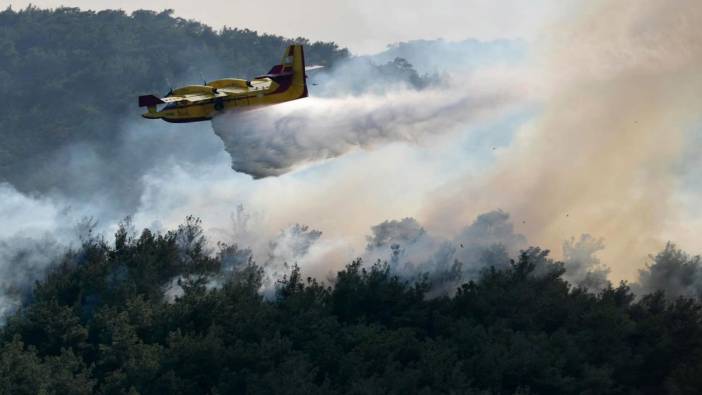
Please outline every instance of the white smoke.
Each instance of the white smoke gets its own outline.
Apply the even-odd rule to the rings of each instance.
[[[508,267],[511,258],[516,256],[520,250],[527,247],[525,237],[514,233],[508,214],[498,211],[481,214],[471,225],[467,226],[455,237],[448,239],[429,233],[413,217],[400,220],[386,221],[372,227],[372,235],[367,237],[368,242],[364,256],[365,262],[386,261],[394,273],[408,279],[415,279],[427,274],[436,293],[451,293],[461,284],[478,278],[483,270],[487,268],[503,269]]]
[[[302,165],[340,156],[355,149],[372,149],[395,142],[422,144],[438,136],[466,129],[490,115],[500,114],[517,99],[518,87],[502,85],[496,82],[487,86],[476,81],[455,80],[423,89],[416,89],[405,83],[383,79],[374,75],[372,67],[362,71],[356,69],[352,80],[343,65],[324,80],[340,89],[336,92],[327,88],[326,94],[336,94],[331,97],[314,97],[247,112],[230,112],[217,117],[212,122],[213,129],[222,140],[231,157],[233,170],[258,178],[282,175]]]
[[[42,279],[48,270],[68,247],[78,242],[81,237],[80,232],[75,225],[80,223],[69,207],[46,197],[33,197],[24,195],[18,192],[8,183],[0,183],[0,217],[4,223],[0,230],[0,319],[18,307],[24,298],[28,296],[35,281]]]
[[[432,282],[436,292],[452,293],[457,286],[471,280],[477,280],[485,268],[505,269],[522,251],[526,251],[529,246],[526,236],[516,232],[508,214],[501,211],[493,211],[479,215],[470,225],[464,227],[455,237],[448,239],[431,234],[412,218],[384,222],[372,227],[372,235],[367,237],[368,243],[363,257],[367,262],[383,261],[388,263],[393,272],[405,278],[416,278],[426,274]],[[596,253],[605,247],[601,239],[595,239],[589,235],[582,235],[577,242],[573,239],[564,242],[564,278],[574,285],[598,292],[609,284],[607,277],[609,269],[598,260]]]
[[[605,249],[605,247],[603,239],[597,239],[588,234],[583,234],[577,241],[573,238],[566,240],[563,244],[563,256],[565,272],[564,278],[570,282],[588,289],[598,291],[607,287],[609,283],[608,276],[610,269],[605,265],[601,263],[596,253]]]
[[[519,228],[533,243],[557,250],[565,237],[585,233],[604,238],[608,246],[600,255],[610,265],[614,278],[632,280],[648,254],[663,247],[667,240],[689,239],[686,249],[697,249],[700,245],[689,236],[699,233],[700,213],[686,209],[680,202],[683,169],[695,163],[685,161],[684,153],[692,148],[699,153],[699,142],[689,130],[699,131],[702,100],[702,36],[698,21],[702,18],[702,3],[696,0],[665,2],[653,0],[597,1],[581,3],[575,15],[545,32],[546,40],[532,48],[533,79],[542,94],[542,111],[522,127],[494,164],[478,175],[467,174],[438,191],[421,213],[427,225],[455,230],[462,226],[463,218],[498,207],[525,221]],[[694,194],[699,201],[699,187]]]
[[[654,256],[649,256],[649,261],[645,268],[639,271],[639,282],[633,285],[634,290],[641,294],[647,294],[658,291],[663,291],[668,298],[673,299],[680,297],[702,299],[702,258],[698,255],[692,256],[679,249],[673,243],[668,243],[664,249]]]

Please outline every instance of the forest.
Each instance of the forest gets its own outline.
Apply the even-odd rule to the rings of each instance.
[[[219,245],[216,251],[210,251],[198,219],[189,216],[179,228],[163,234],[144,229],[139,235],[124,222],[111,241],[98,236],[85,238],[80,248],[67,252],[25,298],[23,306],[9,317],[0,331],[0,393],[9,394],[204,394],[246,393],[325,394],[435,393],[460,394],[695,394],[702,386],[702,304],[691,298],[668,299],[662,291],[636,296],[625,283],[593,293],[562,280],[563,266],[546,258],[548,253],[531,247],[503,269],[486,268],[477,279],[460,285],[453,294],[427,295],[433,284],[426,278],[404,281],[384,262],[350,262],[330,283],[308,278],[294,263],[268,296],[261,293],[263,269],[250,260],[233,265],[239,252],[237,245]]]
[[[214,244],[206,238],[201,221],[190,215],[180,227],[167,231],[146,228],[137,232],[126,220],[110,238],[89,231],[79,244],[59,255],[31,287],[10,290],[19,296],[20,306],[0,320],[0,394],[486,394],[699,394],[702,387],[702,269],[700,257],[690,256],[669,243],[640,273],[639,283],[610,284],[594,289],[567,281],[565,264],[551,259],[548,251],[531,246],[513,259],[487,266],[475,276],[445,290],[447,278],[455,280],[454,272],[404,276],[387,262],[354,260],[326,279],[312,278],[294,262],[287,262],[287,274],[268,288],[265,268],[241,252],[248,246]],[[333,43],[286,38],[238,28],[213,29],[201,23],[175,17],[171,11],[86,11],[73,8],[0,11],[0,140],[0,179],[24,193],[68,192],[87,197],[67,179],[84,173],[88,182],[115,187],[104,194],[132,208],[133,202],[115,192],[135,187],[139,172],[120,166],[132,157],[117,159],[111,145],[119,138],[125,117],[140,117],[135,97],[146,92],[166,92],[171,86],[224,76],[254,76],[278,61],[283,48],[292,42],[304,43],[308,63],[331,66],[350,57],[349,51]],[[89,143],[109,167],[97,175],[79,168],[61,173],[56,160],[60,148],[78,142]],[[404,79],[419,89],[431,82],[403,58],[372,66],[382,75]],[[0,240],[0,246],[19,239]],[[406,51],[401,45],[391,53]],[[154,163],[135,163],[145,168]]]

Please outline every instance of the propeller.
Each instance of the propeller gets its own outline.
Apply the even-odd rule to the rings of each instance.
[[[166,97],[172,95],[173,91],[172,85],[170,79],[167,77],[165,77],[166,82],[169,87],[170,87],[168,93],[165,95]]]
[[[199,74],[200,72],[200,76],[203,81],[203,85],[205,85],[206,87],[207,83],[207,82],[205,78],[204,77],[203,73],[200,70]]]

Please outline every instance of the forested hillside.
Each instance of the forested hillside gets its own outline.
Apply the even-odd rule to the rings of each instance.
[[[262,270],[252,262],[232,266],[239,251],[234,246],[221,246],[218,253],[208,256],[198,221],[191,218],[181,228],[163,235],[144,230],[139,237],[123,226],[109,243],[97,238],[87,239],[80,249],[67,254],[0,331],[0,393],[9,394],[140,394],[274,394],[420,394],[697,394],[702,386],[702,305],[691,299],[666,300],[662,293],[651,294],[636,301],[626,284],[594,294],[573,288],[561,278],[563,267],[546,259],[544,252],[531,248],[504,270],[486,270],[476,282],[463,283],[454,297],[428,297],[430,281],[403,282],[382,263],[369,266],[355,261],[338,273],[332,285],[319,283],[293,267],[289,275],[277,285],[275,296],[268,300],[260,295]]]
[[[52,153],[66,144],[80,142],[100,142],[98,155],[110,158],[110,142],[117,138],[126,118],[139,117],[140,111],[136,105],[136,96],[147,93],[166,93],[170,87],[228,76],[252,77],[265,72],[280,60],[283,49],[293,41],[305,44],[307,63],[329,65],[349,54],[332,43],[311,43],[302,38],[291,39],[234,28],[217,31],[201,23],[174,17],[171,12],[136,11],[130,15],[118,10],[94,12],[70,8],[51,10],[29,8],[18,12],[10,9],[0,12],[0,94],[3,103],[0,112],[0,181],[8,181],[23,191],[43,191],[62,187],[63,177],[44,177],[44,168],[52,166]]]
[[[355,261],[321,279],[311,278],[294,263],[322,232],[310,229],[310,236],[298,240],[281,230],[282,238],[293,246],[253,232],[248,240],[237,240],[244,233],[227,233],[227,241],[268,244],[272,250],[305,250],[254,256],[250,245],[228,245],[206,240],[199,220],[188,216],[183,225],[167,233],[158,219],[142,217],[151,228],[137,232],[128,219],[117,227],[114,219],[133,213],[143,197],[139,189],[147,169],[156,172],[223,154],[222,143],[206,123],[185,128],[140,119],[135,97],[144,93],[165,93],[171,87],[225,76],[252,76],[267,71],[291,41],[304,43],[307,61],[335,68],[327,74],[328,87],[352,98],[371,91],[378,96],[390,85],[420,89],[440,83],[442,69],[426,56],[431,53],[449,57],[495,49],[497,63],[508,62],[522,55],[521,45],[502,41],[485,46],[471,40],[451,44],[433,40],[394,45],[376,58],[354,58],[334,43],[285,38],[233,27],[218,31],[197,22],[176,18],[169,12],[82,11],[74,8],[0,11],[0,192],[10,201],[2,217],[9,232],[0,240],[1,292],[13,297],[0,318],[0,394],[702,394],[702,258],[687,255],[670,243],[642,270],[637,284],[612,286],[594,253],[603,248],[602,241],[589,236],[581,238],[585,255],[555,263],[549,253],[533,246],[509,261],[505,239],[528,245],[503,212],[477,217],[480,227],[467,226],[455,239],[432,237],[414,219],[388,220],[373,227],[374,237],[367,237],[372,257],[390,257],[390,263]],[[190,205],[171,204],[168,210],[209,206],[217,215],[228,216],[225,207],[211,197],[232,184],[203,188],[210,180],[197,170],[168,190],[171,177],[150,187],[166,191],[153,196],[147,207],[157,216],[172,212],[155,210],[170,204],[166,199],[188,200],[178,187],[203,197]],[[310,193],[295,184],[272,193],[282,194],[292,188],[302,189],[301,199],[328,199],[329,192],[336,188],[363,203],[374,184],[336,187]],[[95,206],[83,223],[71,224],[70,205]],[[318,254],[319,268],[340,267],[337,253]],[[95,234],[96,220],[118,229],[111,240]],[[347,218],[359,215],[341,204],[332,207]],[[565,281],[599,280],[588,290]],[[476,56],[459,67],[483,64]],[[230,218],[243,228],[250,217]],[[425,60],[416,68],[403,57]],[[371,132],[380,130],[370,116],[367,123]],[[414,177],[411,167],[397,177]],[[308,231],[308,226],[294,225],[296,233]],[[218,161],[229,177],[226,159]],[[239,203],[226,194],[217,199]],[[567,246],[578,256],[573,239]]]

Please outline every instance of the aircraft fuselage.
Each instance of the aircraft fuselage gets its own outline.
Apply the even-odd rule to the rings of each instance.
[[[202,85],[191,85],[172,90],[167,96],[160,98],[150,95],[139,97],[139,105],[147,107],[148,111],[141,116],[148,119],[161,119],[168,122],[179,123],[203,121],[210,120],[215,116],[226,111],[252,109],[307,97],[307,91],[304,56],[302,45],[291,45],[286,51],[281,64],[275,66],[266,74],[251,80],[236,79],[230,78],[213,81]]]

